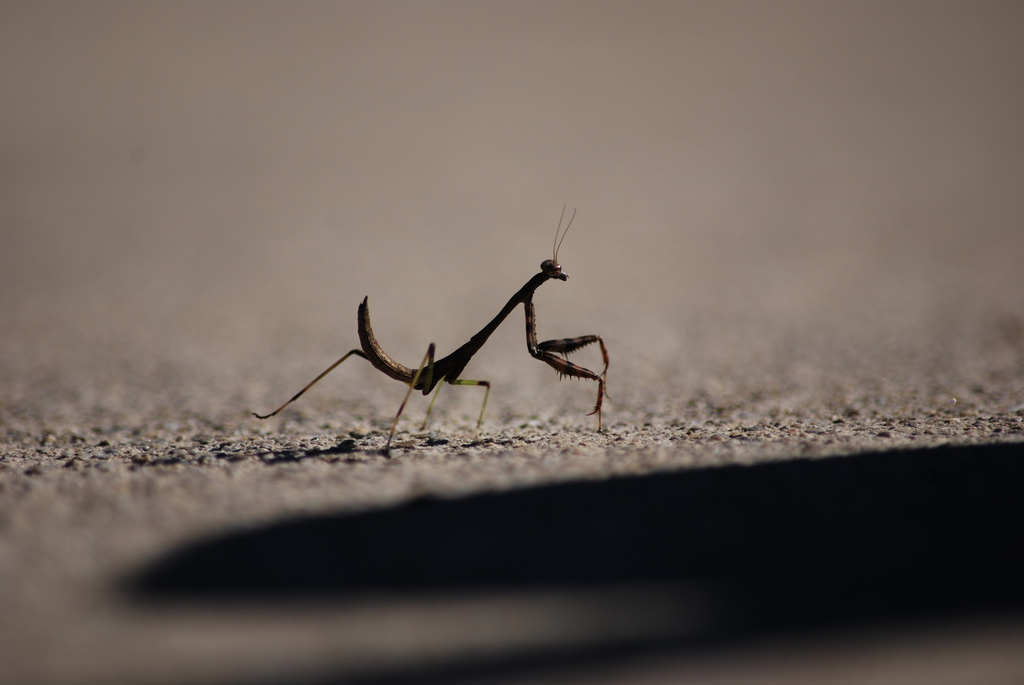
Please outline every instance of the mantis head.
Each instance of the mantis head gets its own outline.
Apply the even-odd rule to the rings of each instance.
[[[556,260],[546,260],[541,263],[540,269],[550,278],[566,281],[568,277],[563,271],[561,266]]]

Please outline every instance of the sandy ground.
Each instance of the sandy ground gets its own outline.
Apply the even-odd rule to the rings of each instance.
[[[679,682],[1014,682],[1024,678],[1024,620],[1019,595],[979,613],[937,603],[942,618],[896,621],[882,603],[866,623],[837,610],[827,632],[814,622],[723,635],[707,577],[623,575],[592,584],[570,574],[535,587],[503,582],[481,590],[456,573],[442,590],[394,592],[427,562],[394,558],[395,586],[339,585],[288,600],[183,593],[170,600],[128,592],[134,579],[190,545],[305,517],[395,512],[404,525],[418,518],[402,507],[564,483],[613,483],[624,476],[700,475],[711,469],[874,456],[945,445],[968,450],[1024,443],[1024,45],[1024,11],[1015,3],[344,3],[6,3],[0,5],[0,509],[0,681],[7,682]],[[535,298],[540,339],[600,333],[611,355],[602,433],[592,415],[594,382],[563,380],[524,350],[521,309],[514,312],[463,374],[493,383],[481,431],[473,434],[482,390],[445,387],[426,429],[418,430],[428,402],[417,394],[405,411],[390,457],[380,452],[404,388],[353,358],[280,416],[260,423],[247,412],[271,410],[356,344],[356,306],[369,295],[377,338],[392,357],[413,366],[433,341],[442,356],[468,340],[547,259],[562,203],[580,209],[558,256],[570,280],[542,285]],[[1012,454],[1002,453],[970,482],[1020,492]],[[918,464],[884,491],[897,517],[916,506],[898,494],[928,480]],[[381,560],[416,537],[402,527],[358,549]],[[599,353],[588,347],[572,359],[599,369]],[[482,532],[437,550],[472,550]],[[680,518],[660,531],[669,540],[690,526]],[[1009,544],[1021,531],[1015,518],[999,527]],[[308,560],[297,545],[273,558]],[[960,492],[954,476],[929,493]]]

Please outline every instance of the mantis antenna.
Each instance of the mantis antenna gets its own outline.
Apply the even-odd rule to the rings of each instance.
[[[565,204],[562,211],[556,231],[555,238],[553,242],[553,261],[557,262],[557,254],[561,244],[565,237],[573,221],[577,211],[575,207],[565,230],[562,234],[561,239],[559,239],[559,233],[562,221],[563,220],[567,204]]]

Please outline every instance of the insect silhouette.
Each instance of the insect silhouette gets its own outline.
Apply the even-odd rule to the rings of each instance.
[[[409,386],[393,422],[384,452],[388,453],[400,417],[413,390],[420,390],[426,396],[437,386],[421,428],[425,427],[443,381],[452,385],[482,386],[486,388],[477,426],[479,431],[491,386],[487,380],[464,380],[459,377],[475,353],[480,350],[489,337],[519,304],[523,304],[525,311],[527,346],[530,355],[554,368],[560,375],[597,381],[598,392],[594,410],[589,415],[598,414],[598,430],[602,429],[601,416],[609,358],[602,336],[590,335],[537,342],[533,296],[538,287],[549,280],[566,281],[568,277],[557,260],[558,251],[575,217],[575,208],[563,233],[560,228],[566,210],[563,206],[553,245],[553,257],[540,263],[540,271],[515,293],[496,316],[466,343],[447,356],[434,361],[435,346],[432,342],[418,368],[407,367],[395,361],[380,348],[371,328],[367,296],[358,307],[358,332],[361,348],[349,351],[273,412],[263,415],[252,412],[258,419],[266,419],[276,415],[352,355],[364,358],[384,374]],[[599,344],[604,364],[601,374],[568,361],[568,355],[595,342]]]

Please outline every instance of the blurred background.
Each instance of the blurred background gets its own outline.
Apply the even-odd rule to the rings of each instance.
[[[551,241],[564,202],[580,211],[559,256],[571,280],[542,287],[537,297],[540,339],[600,332],[612,351],[611,412],[643,406],[681,411],[683,396],[786,391],[786,383],[821,385],[820,370],[837,367],[897,383],[902,364],[929,355],[946,371],[963,337],[1018,341],[1022,331],[1024,180],[1024,8],[1017,2],[545,2],[225,2],[125,3],[5,2],[0,7],[0,376],[11,406],[45,395],[48,411],[114,411],[125,402],[235,417],[254,404],[269,409],[357,342],[354,312],[368,294],[378,338],[391,355],[412,366],[432,340],[444,355],[478,330],[551,254]],[[593,401],[589,391],[558,389],[548,368],[527,358],[518,312],[465,372],[505,386],[491,397],[509,412],[541,390],[577,414]],[[359,401],[390,382],[363,365],[310,402]]]
[[[516,597],[473,609],[439,602],[433,612],[395,605],[291,621],[288,607],[239,616],[146,613],[103,594],[144,564],[203,534],[295,515],[388,506],[433,494],[465,494],[569,479],[687,467],[735,457],[762,462],[812,446],[817,454],[954,442],[1015,441],[1024,396],[1024,3],[1008,1],[532,2],[3,2],[0,8],[0,644],[30,681],[111,680],[111,664],[129,663],[137,674],[195,669],[210,681],[227,660],[240,668],[305,661],[303,654],[429,652],[447,639],[458,648],[491,640],[484,618],[508,624]],[[394,358],[412,366],[433,341],[442,356],[469,340],[549,257],[560,212],[565,204],[579,211],[558,256],[570,280],[545,284],[535,295],[540,339],[601,333],[611,354],[604,435],[595,434],[593,382],[562,382],[524,350],[522,315],[517,311],[466,368],[465,377],[493,381],[483,434],[528,437],[466,448],[462,443],[480,408],[479,388],[445,390],[431,427],[451,442],[391,459],[333,447],[353,431],[387,430],[404,388],[355,359],[277,419],[257,423],[247,411],[270,411],[357,343],[356,307],[368,295],[377,339]],[[870,500],[869,483],[894,497],[894,512],[946,499],[898,495],[907,483],[868,476],[844,486]],[[955,529],[995,553],[1015,521],[991,515],[1003,525]],[[914,658],[946,679],[959,652],[929,643]],[[971,456],[974,473],[1013,503],[1013,480]],[[764,681],[796,682],[788,662],[742,661]],[[543,602],[517,634],[547,640],[534,626],[558,626]],[[900,672],[853,651],[846,662],[903,683]],[[996,640],[1019,666],[1020,626]],[[910,470],[908,483],[937,488],[934,472]],[[951,471],[948,479],[984,500],[974,481]],[[789,487],[840,505],[797,477]],[[704,509],[710,538],[720,542],[714,507]],[[596,622],[570,602],[568,612],[586,630]],[[573,360],[598,369],[599,354],[587,348]],[[406,411],[410,431],[427,404],[421,399]],[[993,663],[983,635],[973,665]],[[845,441],[830,428],[847,416]],[[804,682],[822,680],[815,661]],[[712,425],[692,440],[686,427]]]

